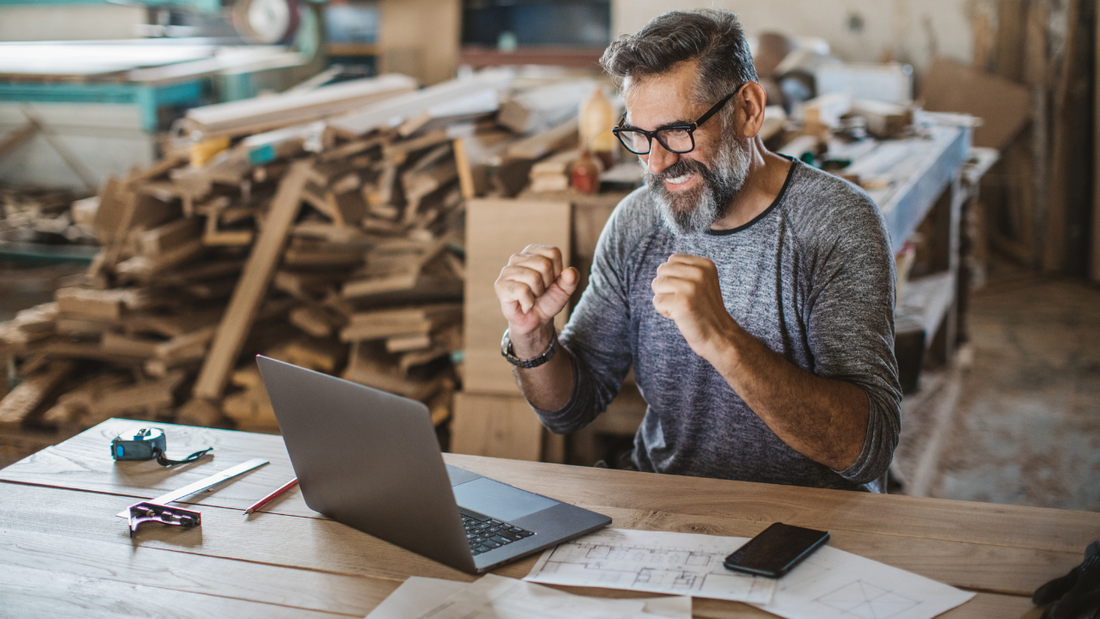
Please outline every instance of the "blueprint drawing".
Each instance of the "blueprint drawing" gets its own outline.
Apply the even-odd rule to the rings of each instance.
[[[930,619],[969,600],[976,595],[903,570],[831,547],[823,547],[778,581],[778,587],[770,603],[757,606],[763,609],[789,619]]]
[[[745,543],[748,538],[712,536],[697,534],[606,529],[560,545],[542,555],[525,580],[547,584],[612,588],[748,602],[762,606],[771,600],[776,583],[772,580],[734,573],[724,568],[722,564],[725,557]]]

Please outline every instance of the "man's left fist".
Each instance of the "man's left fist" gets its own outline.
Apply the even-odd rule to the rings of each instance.
[[[693,351],[705,358],[716,349],[721,347],[722,341],[731,336],[737,325],[725,308],[716,267],[713,262],[705,258],[682,254],[674,254],[663,264],[658,267],[657,274],[651,286],[654,293],[653,302],[655,309],[662,315],[673,320]]]

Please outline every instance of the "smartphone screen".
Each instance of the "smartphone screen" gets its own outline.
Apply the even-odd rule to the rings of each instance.
[[[728,556],[723,565],[728,569],[766,577],[777,578],[786,573],[829,539],[829,532],[821,531],[779,523],[775,523]]]

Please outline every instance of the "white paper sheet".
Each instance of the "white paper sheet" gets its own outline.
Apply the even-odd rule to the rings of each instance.
[[[779,580],[779,587],[770,603],[759,606],[765,610],[790,619],[864,618],[873,619],[930,619],[969,600],[975,595],[912,573],[834,548],[824,546]]]
[[[525,580],[550,584],[624,589],[748,602],[763,606],[770,601],[775,587],[774,580],[738,574],[725,569],[722,564],[725,557],[745,543],[748,538],[712,536],[696,534],[610,529],[603,530],[562,544],[544,553]]]
[[[370,619],[545,619],[691,619],[691,597],[671,597],[647,599],[617,600],[579,596],[517,580],[489,574],[471,584],[430,578],[410,577],[366,618]]]

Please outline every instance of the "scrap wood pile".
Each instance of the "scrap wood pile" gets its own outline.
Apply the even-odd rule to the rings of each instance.
[[[77,200],[79,195],[67,190],[31,188],[0,187],[0,242],[13,243],[33,243],[55,245],[80,244],[92,244],[95,240],[90,228],[87,200]]]
[[[57,290],[54,301],[24,311],[0,327],[0,354],[11,358],[21,381],[0,403],[0,425],[23,423],[81,429],[113,416],[257,430],[278,428],[252,356],[258,353],[425,401],[438,424],[447,417],[461,375],[452,360],[460,358],[464,241],[464,199],[476,196],[511,196],[523,189],[534,161],[577,146],[576,104],[596,86],[590,79],[532,77],[497,68],[420,90],[406,77],[393,75],[193,110],[185,122],[193,142],[186,148],[171,149],[155,166],[104,183],[91,223],[101,248],[82,285]],[[541,89],[557,92],[556,104],[517,97]]]

